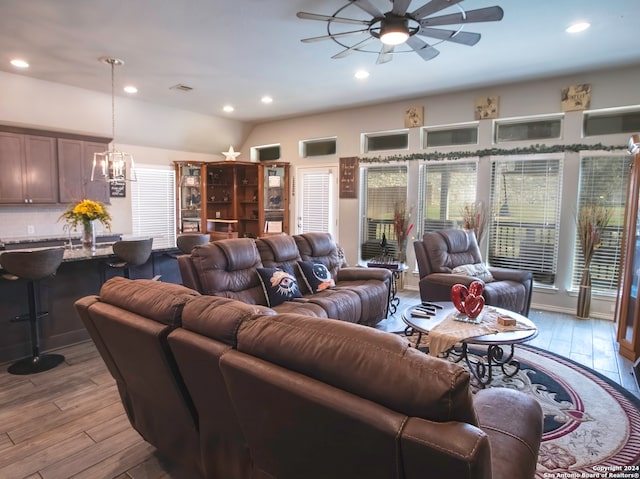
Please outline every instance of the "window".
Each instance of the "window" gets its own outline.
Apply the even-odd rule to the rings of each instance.
[[[420,167],[420,183],[419,192],[420,204],[418,210],[418,223],[422,226],[421,233],[446,228],[455,227],[457,222],[461,217],[462,210],[465,205],[472,204],[476,202],[477,165],[476,161],[455,162],[439,161],[437,162],[428,162]]]
[[[524,159],[499,159],[492,162],[491,195],[491,212],[489,246],[489,263],[493,266],[527,270],[532,272],[536,282],[553,286],[555,279],[558,249],[559,221],[561,201],[562,167],[562,159],[540,156]]]
[[[361,258],[365,260],[382,255],[380,244],[384,236],[388,243],[389,255],[395,255],[395,235],[393,224],[394,207],[399,203],[407,200],[407,167],[404,165],[398,166],[372,167],[362,169],[361,180],[361,215],[363,219],[361,253]]]
[[[310,232],[328,232],[334,234],[333,227],[335,223],[335,218],[334,183],[332,170],[325,168],[300,168],[298,171],[298,184],[300,184],[297,209],[299,213],[297,224],[297,233],[300,234]]]
[[[589,112],[584,114],[583,125],[584,137],[591,136],[624,133],[634,133],[640,130],[640,109],[637,108],[633,110],[624,110],[601,112]]]
[[[175,174],[173,170],[148,168],[138,166],[136,170],[137,182],[131,182],[132,232],[135,236],[153,237],[153,248],[175,247],[176,236],[175,189]]]
[[[325,139],[307,140],[300,142],[300,155],[303,157],[311,157],[331,155],[336,155],[336,138],[327,138]]]
[[[611,218],[601,241],[601,247],[596,250],[590,265],[592,291],[614,294],[617,290],[618,273],[622,239],[628,170],[631,159],[630,155],[619,155],[617,156],[586,156],[581,159],[580,168],[578,204],[577,211],[588,205],[604,206],[611,212]],[[573,267],[572,288],[577,290],[581,279],[584,262],[578,239],[576,234]]]
[[[251,147],[251,154],[252,160],[257,161],[272,161],[279,160],[281,156],[280,145],[276,144],[277,145],[268,145],[256,147]]]
[[[408,149],[408,132],[402,132],[398,133],[372,134],[364,134],[364,152],[381,151],[387,150]]]
[[[468,126],[466,127],[459,127],[443,129],[424,129],[424,137],[423,148],[445,146],[476,144],[478,143],[478,126]]]
[[[495,143],[514,141],[522,141],[546,139],[560,139],[562,132],[562,118],[533,119],[530,118],[516,121],[511,120],[507,121],[497,121],[495,124]]]

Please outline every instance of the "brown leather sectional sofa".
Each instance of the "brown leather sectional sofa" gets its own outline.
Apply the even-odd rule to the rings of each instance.
[[[244,238],[221,240],[202,246],[195,247],[190,254],[177,257],[184,285],[203,294],[219,296],[236,299],[248,304],[259,305],[269,305],[257,272],[258,268],[286,268],[294,274],[303,296],[273,307],[278,313],[293,312],[314,317],[331,318],[367,325],[375,325],[387,316],[391,279],[391,274],[388,270],[380,268],[340,267],[342,262],[338,254],[338,248],[330,235],[325,233],[308,233],[294,236],[278,235],[256,239]],[[309,292],[298,266],[300,261],[324,264],[335,282],[335,286],[316,293]]]
[[[542,426],[542,410],[537,402],[524,394],[504,388],[492,388],[471,394],[469,374],[457,365],[411,348],[404,337],[347,322],[289,313],[218,296],[205,296],[180,285],[117,277],[104,283],[100,295],[81,298],[75,305],[117,385],[132,426],[162,453],[190,470],[193,478],[355,479],[434,478],[514,479],[534,477]]]

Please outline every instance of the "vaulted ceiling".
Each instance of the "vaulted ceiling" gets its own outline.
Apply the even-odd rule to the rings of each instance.
[[[372,18],[347,0],[134,0],[2,0],[0,7],[0,70],[106,93],[111,91],[110,68],[97,60],[103,56],[119,57],[126,63],[115,70],[117,95],[126,83],[138,87],[135,99],[218,116],[253,122],[436,93],[640,63],[640,0],[464,0],[459,4],[465,11],[497,5],[505,11],[501,21],[465,25],[463,31],[480,33],[483,37],[475,46],[433,41],[440,54],[428,62],[412,51],[396,54],[391,62],[376,64],[379,39],[370,45],[372,52],[355,52],[338,59],[331,58],[345,48],[330,40],[302,44],[301,39],[327,35],[327,22],[300,19],[295,14],[300,11],[331,15],[344,7],[339,16]],[[572,36],[564,30],[578,19],[590,22],[592,28]],[[368,0],[382,12],[391,11],[391,0]],[[8,60],[19,57],[29,61],[29,69],[17,70]],[[354,78],[355,71],[365,68],[370,76],[362,81]],[[430,0],[412,0],[408,12],[414,11]],[[356,36],[343,38],[348,46],[362,40]],[[461,12],[455,5],[442,10],[443,14]],[[180,84],[193,88],[188,92],[170,88]],[[260,102],[264,94],[274,98],[270,105]],[[221,108],[231,104],[236,110],[226,114]],[[351,28],[334,24],[337,30]]]

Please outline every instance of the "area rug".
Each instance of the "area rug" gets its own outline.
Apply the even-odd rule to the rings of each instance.
[[[606,377],[571,360],[531,346],[519,345],[516,349],[516,358],[521,364],[520,371],[512,377],[505,377],[498,367],[494,369],[494,378],[489,387],[506,387],[522,391],[535,397],[542,407],[544,414],[544,431],[540,450],[536,477],[542,479],[569,477],[640,477],[640,400]]]

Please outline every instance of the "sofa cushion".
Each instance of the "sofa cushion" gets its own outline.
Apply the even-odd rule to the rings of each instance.
[[[297,265],[308,291],[314,294],[329,288],[335,286],[335,281],[325,265],[321,263],[308,261],[299,261]]]
[[[292,272],[285,268],[257,268],[256,270],[259,277],[268,306],[273,307],[295,298],[298,298],[302,296],[297,282]]]
[[[431,357],[410,346],[407,339],[370,328],[331,319],[320,321],[295,314],[278,314],[267,318],[256,317],[239,325],[237,336],[237,350],[243,352],[378,403],[397,412],[434,421],[459,421],[477,425],[477,420],[469,385],[470,375],[461,367],[441,359]]]
[[[115,277],[104,283],[99,294],[101,302],[107,303],[171,326],[176,327],[180,326],[182,313],[185,303],[194,296],[199,296],[199,293],[183,286],[170,283],[166,283],[150,280],[139,279],[134,281],[123,277]]]
[[[204,295],[196,298],[192,301],[187,302],[183,312],[183,321],[182,328],[219,341],[235,348],[236,342],[236,336],[239,326],[244,321],[259,316],[275,315],[276,311],[262,305],[251,305],[232,299],[215,296],[208,296]]]

